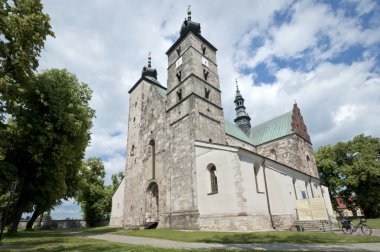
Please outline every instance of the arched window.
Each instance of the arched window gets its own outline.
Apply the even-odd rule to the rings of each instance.
[[[152,179],[156,178],[155,177],[155,142],[152,138],[152,140],[150,140],[149,145],[150,150],[151,166],[151,171]]]
[[[211,190],[210,194],[213,194],[218,193],[218,185],[217,178],[216,169],[215,165],[211,164],[210,163],[207,167],[210,174],[210,180]]]

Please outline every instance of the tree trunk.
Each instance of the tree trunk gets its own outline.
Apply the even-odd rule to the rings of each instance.
[[[37,224],[36,227],[41,228],[41,224],[43,219],[44,213],[45,212],[42,212],[39,219]]]
[[[18,226],[22,216],[22,212],[23,212],[21,207],[19,206],[18,206],[15,208],[14,215],[12,215],[12,221],[10,226],[10,230],[9,228],[8,233],[13,234],[15,234],[17,232]]]
[[[41,213],[42,212],[38,206],[37,205],[33,213],[33,214],[29,220],[26,226],[26,230],[32,230],[33,226],[33,225],[35,221]]]

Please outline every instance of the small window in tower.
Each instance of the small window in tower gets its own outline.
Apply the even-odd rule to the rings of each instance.
[[[176,74],[177,78],[180,83],[181,80],[181,71],[178,71]]]
[[[209,88],[205,88],[205,98],[208,99],[209,99],[210,91],[210,89]]]
[[[176,51],[178,55],[179,57],[181,53],[181,47],[179,46],[176,50]]]
[[[155,148],[155,142],[152,138],[149,143],[150,156],[151,160],[151,178],[154,179],[155,177],[155,161],[156,157]]]
[[[203,56],[204,54],[205,56],[206,47],[203,43],[201,46]]]
[[[135,108],[137,106],[137,102],[135,102]]]
[[[204,78],[207,82],[208,74],[209,76],[209,71],[207,69],[203,69]]]
[[[134,154],[135,150],[135,145],[132,145],[130,154],[132,157],[135,153]]]
[[[212,143],[212,139],[209,139],[209,142]]]
[[[182,89],[181,89],[177,90],[176,94],[177,92],[178,101],[181,101],[182,99]]]
[[[211,192],[208,194],[214,194],[218,193],[218,183],[217,179],[216,168],[214,164],[209,164],[207,167],[208,170],[210,175],[210,186]]]
[[[133,122],[135,122],[135,116],[133,119]]]

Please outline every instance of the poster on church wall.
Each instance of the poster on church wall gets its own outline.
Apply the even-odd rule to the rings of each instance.
[[[312,209],[313,220],[328,220],[328,217],[325,205],[323,198],[311,198],[310,200],[309,198],[310,203],[311,211]]]
[[[298,216],[299,220],[303,221],[316,220],[328,220],[328,217],[325,205],[323,198],[312,198],[310,199],[305,199],[297,200],[296,203],[298,214]]]
[[[303,199],[301,200],[297,200],[296,203],[298,215],[298,219],[302,221],[314,220],[313,219],[313,217],[310,206],[309,201],[308,199]]]

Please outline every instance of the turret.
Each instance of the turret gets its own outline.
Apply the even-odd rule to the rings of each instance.
[[[239,90],[237,80],[236,81],[236,93],[234,102],[235,104],[236,117],[234,121],[237,126],[244,131],[244,133],[248,136],[250,135],[251,125],[250,123],[251,119],[247,113],[246,112],[244,104],[244,100]]]

